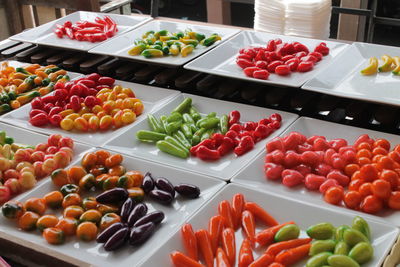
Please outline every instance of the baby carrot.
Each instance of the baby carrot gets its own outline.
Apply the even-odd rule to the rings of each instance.
[[[270,254],[264,254],[250,264],[249,267],[261,267],[270,266],[274,261],[274,256]]]
[[[238,193],[239,194],[235,194],[232,199],[232,216],[234,227],[235,227],[234,230],[236,230],[240,227],[242,212],[244,210],[244,206],[245,202],[244,197],[242,194]]]
[[[198,261],[198,253],[197,240],[194,232],[192,228],[191,224],[186,224],[182,226],[181,231],[182,236],[185,249],[189,257],[196,261]]]
[[[299,238],[301,239],[296,239],[285,241],[280,242],[270,245],[265,252],[265,253],[273,255],[276,255],[285,250],[287,250],[307,244],[311,242],[313,240],[310,238]]]
[[[278,223],[275,218],[273,218],[270,214],[257,204],[253,202],[246,202],[245,205],[245,210],[248,210],[253,213],[254,216],[259,219],[265,224],[269,226],[273,226],[278,225]]]
[[[304,258],[308,256],[311,245],[312,244],[305,244],[300,246],[283,251],[276,255],[275,261],[284,264],[282,265],[288,266],[294,264]]]
[[[268,228],[260,232],[255,236],[256,242],[260,244],[261,246],[268,245],[272,244],[274,241],[274,237],[277,232],[284,226],[290,224],[295,224],[293,223],[295,222],[291,221],[289,222],[288,222],[271,227]]]
[[[216,257],[217,267],[231,267],[231,264],[230,264],[228,259],[224,251],[221,247],[218,247],[216,254]]]
[[[176,267],[206,267],[189,257],[182,253],[178,251],[175,251],[170,254],[170,256],[172,261],[175,266]]]
[[[236,251],[235,232],[232,228],[227,228],[223,230],[222,235],[222,245],[225,252],[228,258],[231,265],[234,266],[235,264]]]
[[[195,235],[198,243],[198,246],[203,256],[204,262],[205,262],[207,267],[213,267],[214,263],[214,255],[212,250],[211,243],[208,231],[202,229],[197,231],[196,231]]]
[[[225,226],[234,229],[232,217],[232,209],[230,203],[226,200],[224,200],[219,203],[218,210],[219,214],[225,219]]]
[[[245,241],[244,239],[240,248],[239,255],[239,267],[248,267],[254,260],[252,252],[251,244],[250,240],[246,238]]]
[[[246,234],[247,238],[250,240],[251,244],[254,244],[255,238],[255,220],[253,215],[250,211],[246,210],[242,212],[241,220],[242,228]]]
[[[209,221],[208,230],[209,231],[212,248],[213,253],[216,253],[217,248],[219,244],[219,242],[224,226],[224,219],[222,216],[218,215],[217,216],[213,216]]]

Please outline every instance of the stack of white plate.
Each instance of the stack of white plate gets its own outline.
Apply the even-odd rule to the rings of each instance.
[[[285,8],[286,10],[285,4],[283,0],[255,0],[255,8],[254,29],[256,30],[263,31],[280,34],[284,34],[285,22]]]
[[[313,38],[325,39],[329,37],[331,12],[331,0],[255,0],[255,12],[254,29],[257,30],[280,34],[291,35]]]

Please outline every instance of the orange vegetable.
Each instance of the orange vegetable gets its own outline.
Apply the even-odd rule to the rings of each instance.
[[[37,222],[40,217],[38,214],[30,211],[26,211],[18,220],[18,224],[21,229],[27,231],[35,230]]]
[[[75,184],[79,184],[80,179],[87,174],[86,170],[83,167],[79,166],[73,166],[68,169],[68,176],[71,182]]]
[[[92,222],[96,224],[100,223],[101,217],[102,217],[102,213],[100,211],[93,209],[86,211],[80,216],[79,221],[81,222],[85,222],[87,221]]]
[[[220,241],[221,236],[224,226],[224,218],[220,215],[216,215],[218,216],[214,216],[209,220],[208,229],[210,236],[212,248],[213,252],[216,253],[217,248],[219,244],[219,239]]]
[[[276,219],[272,216],[266,211],[262,208],[256,203],[252,202],[246,202],[245,205],[244,209],[249,211],[252,212],[255,217],[260,220],[265,224],[270,226],[274,226],[279,224]]]
[[[221,247],[218,247],[216,254],[216,257],[217,267],[230,267],[231,265],[224,251]]]
[[[66,236],[72,236],[76,234],[78,224],[78,220],[77,220],[74,218],[69,217],[65,217],[65,218],[60,219],[57,225],[56,224],[56,228],[58,228],[62,230]]]
[[[78,219],[84,213],[84,209],[81,207],[76,205],[72,205],[65,208],[63,214],[64,217],[68,217]]]
[[[233,196],[232,203],[232,216],[234,227],[235,231],[236,230],[240,227],[241,223],[242,212],[244,209],[245,202],[244,197],[242,194],[236,194]]]
[[[244,239],[240,248],[239,255],[239,260],[238,267],[248,267],[254,260],[252,251],[251,244],[250,240],[246,238],[247,239]]]
[[[57,169],[53,171],[51,175],[51,178],[54,184],[55,185],[59,187],[64,186],[62,185],[68,184],[70,183],[70,179],[69,179],[67,171],[63,169]]]
[[[242,216],[241,220],[242,228],[246,234],[247,237],[251,243],[252,244],[254,244],[255,238],[255,220],[253,215],[250,211],[246,210],[242,212]]]
[[[290,224],[296,224],[292,221],[271,227],[268,228],[258,233],[257,234],[255,238],[256,240],[261,246],[268,245],[272,244],[274,241],[274,237],[277,232],[284,226]]]
[[[222,235],[222,241],[221,239],[222,246],[228,258],[231,265],[234,266],[235,262],[236,252],[235,231],[231,228],[227,228],[223,230]]]
[[[175,251],[170,254],[170,256],[172,261],[175,266],[176,267],[206,267],[191,258],[180,252],[176,251]]]
[[[280,242],[270,245],[265,252],[265,253],[270,254],[275,256],[276,255],[283,251],[291,249],[297,247],[307,244],[308,244],[313,240],[310,238],[298,238],[300,239],[296,239],[285,241]]]
[[[58,218],[56,216],[52,215],[45,215],[41,217],[37,220],[36,227],[39,231],[42,231],[47,228],[55,227],[56,226],[58,222]]]
[[[31,211],[36,213],[40,215],[42,215],[45,213],[46,209],[46,203],[44,199],[36,198],[31,198],[24,202],[24,207],[26,211]]]
[[[71,193],[67,195],[66,195],[63,200],[62,205],[63,208],[65,208],[69,206],[75,205],[80,206],[82,204],[82,200],[79,194],[75,193]]]
[[[261,256],[250,264],[249,267],[261,267],[270,266],[274,261],[274,256],[273,256],[270,254],[262,254]]]
[[[95,240],[97,236],[98,230],[97,226],[92,222],[84,222],[80,224],[79,225],[76,232],[78,238],[84,241],[91,241]]]
[[[65,237],[64,232],[60,229],[52,227],[53,228],[46,228],[43,232],[43,236],[48,243],[54,245],[61,244],[65,242]]]
[[[308,256],[309,251],[311,247],[311,244],[305,244],[300,246],[283,251],[276,255],[275,261],[281,263],[286,266],[294,264],[306,257]]]
[[[230,203],[226,200],[224,200],[219,203],[218,210],[219,214],[224,218],[225,222],[225,226],[230,228],[234,229],[234,227],[232,217],[232,211]]]
[[[198,244],[198,246],[205,262],[207,267],[213,267],[214,263],[214,256],[211,245],[210,237],[208,231],[202,229],[197,231],[196,230],[195,234]]]
[[[61,192],[57,191],[53,191],[51,192],[46,194],[44,197],[45,202],[47,206],[53,209],[57,209],[57,208],[61,207],[62,202],[63,200],[63,196]]]
[[[198,260],[198,249],[196,236],[192,228],[191,224],[190,224],[185,223],[181,228],[181,233],[185,249],[189,257],[196,261]]]

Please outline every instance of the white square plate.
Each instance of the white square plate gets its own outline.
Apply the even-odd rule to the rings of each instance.
[[[400,76],[395,76],[390,72],[378,73],[374,75],[368,76],[361,75],[360,71],[368,65],[369,58],[376,57],[379,59],[385,54],[392,56],[400,55],[400,48],[398,47],[380,45],[364,43],[353,43],[348,49],[336,58],[332,64],[320,72],[313,78],[303,85],[302,89],[333,95],[367,101],[393,105],[400,105]],[[382,62],[380,59],[380,66]]]
[[[220,44],[239,32],[239,30],[237,29],[225,27],[219,27],[185,23],[171,22],[167,21],[154,20],[145,24],[138,28],[108,42],[98,46],[88,52],[92,53],[115,56],[121,58],[125,58],[139,61],[165,65],[178,66],[182,65],[188,62],[198,56]],[[184,31],[189,28],[193,30],[193,31],[205,34],[207,37],[213,33],[217,33],[221,36],[222,40],[217,42],[213,45],[206,47],[198,45],[191,54],[186,57],[179,56],[169,56],[158,58],[146,58],[140,55],[134,56],[129,56],[128,51],[135,46],[133,42],[137,39],[140,39],[143,34],[151,30],[155,31],[166,30],[172,32]]]
[[[29,122],[29,113],[31,109],[31,105],[29,104],[6,114],[0,118],[0,120],[20,127],[47,134],[58,133],[72,138],[77,141],[83,142],[95,146],[100,146],[118,134],[122,133],[132,126],[136,124],[144,118],[146,118],[146,114],[173,97],[176,97],[179,93],[178,91],[165,89],[117,80],[114,84],[131,88],[135,93],[137,98],[141,99],[144,105],[144,112],[139,116],[138,116],[136,121],[131,124],[112,131],[112,130],[91,132],[65,131],[63,129],[49,125],[45,127],[38,127],[32,126]]]
[[[61,18],[23,32],[10,37],[11,40],[38,44],[43,45],[76,50],[87,51],[96,46],[135,28],[152,19],[150,17],[142,16],[127,16],[115,14],[101,13],[78,11]],[[58,24],[62,25],[65,21],[70,21],[74,23],[81,20],[87,20],[93,22],[97,16],[103,17],[106,15],[110,16],[117,24],[119,30],[115,36],[102,42],[93,43],[86,41],[82,41],[72,40],[66,37],[59,39],[53,32]]]
[[[229,180],[241,168],[255,157],[263,148],[267,141],[283,132],[298,116],[294,114],[268,109],[207,98],[188,94],[181,94],[153,113],[158,118],[162,115],[167,115],[180,103],[187,97],[191,97],[194,105],[201,114],[205,115],[210,112],[215,111],[217,115],[228,114],[233,110],[238,110],[241,114],[241,121],[257,121],[274,113],[280,113],[283,119],[281,128],[274,132],[267,138],[257,143],[254,149],[242,156],[236,157],[234,153],[230,153],[217,161],[208,162],[201,160],[196,157],[190,157],[185,160],[160,151],[156,148],[155,144],[143,143],[136,138],[136,132],[139,130],[150,130],[147,120],[143,120],[125,132],[106,143],[104,147],[118,152],[151,160],[178,168],[182,168],[194,172],[201,173],[216,177],[225,180]]]
[[[355,214],[361,215],[365,217],[373,217],[378,218],[376,216],[348,209],[344,207],[334,206],[325,202],[321,193],[307,190],[303,184],[293,188],[289,188],[285,186],[279,181],[272,181],[266,178],[264,173],[265,149],[253,161],[239,172],[232,180],[233,183],[239,183],[258,188],[264,191],[271,191],[290,198],[299,199],[322,206],[340,210],[347,210]],[[353,144],[358,137],[363,134],[367,134],[372,138],[385,138],[391,143],[392,147],[397,144],[400,144],[400,136],[359,128],[332,123],[309,118],[301,117],[281,134],[282,137],[294,131],[301,133],[309,137],[315,135],[320,135],[324,136],[328,139],[343,138],[348,141],[349,144]],[[400,226],[400,212],[387,210],[379,214],[379,217],[395,225]]]
[[[333,58],[337,57],[348,45],[343,43],[303,38],[291,36],[286,36],[262,32],[248,31],[243,31],[235,37],[209,52],[184,66],[187,69],[238,79],[267,84],[273,84],[294,87],[301,87],[304,83],[310,79],[318,72],[323,69],[331,63]],[[316,47],[321,42],[326,42],[331,52],[315,65],[314,70],[304,73],[294,72],[287,76],[280,76],[272,73],[267,80],[256,79],[245,75],[243,71],[236,63],[236,58],[241,48],[252,46],[260,46],[265,47],[269,40],[279,38],[284,42],[292,42],[297,41],[302,43],[308,47],[310,51]]]
[[[348,211],[332,209],[328,207],[320,207],[288,199],[271,192],[261,192],[244,186],[229,184],[205,205],[192,216],[187,222],[193,225],[193,230],[208,229],[208,222],[211,217],[218,214],[218,204],[223,200],[231,201],[233,194],[242,193],[247,201],[255,202],[267,211],[281,223],[290,221],[294,221],[303,231],[312,225],[323,222],[330,222],[336,227],[344,224],[350,225],[355,215]],[[371,228],[374,252],[374,258],[366,264],[361,265],[364,266],[375,267],[381,265],[398,235],[399,230],[394,226],[388,225],[381,221],[366,218]],[[180,231],[176,231],[170,239],[152,255],[153,256],[141,264],[141,266],[156,266],[173,267],[169,256],[171,252],[176,250],[186,253],[183,245]],[[236,264],[238,261],[239,250],[243,239],[242,230],[236,231]],[[264,246],[263,249],[258,249],[253,253],[256,260],[265,250]],[[305,266],[306,259],[304,261],[292,266]],[[266,227],[257,227],[257,232]],[[304,231],[300,235],[306,237]]]
[[[14,138],[15,143],[19,143],[29,145],[35,146],[40,143],[47,143],[49,136],[42,134],[23,129],[7,124],[0,122],[0,131],[5,131],[8,136]],[[92,148],[88,146],[78,142],[74,142],[74,155],[72,161],[76,161],[74,160],[82,157],[84,153],[85,153]],[[37,182],[39,183],[35,186],[38,186],[45,181],[49,179],[43,179]],[[26,194],[29,194],[30,190],[21,194],[16,197],[20,197]],[[33,189],[34,191],[36,187]]]
[[[168,207],[146,198],[145,202],[149,208],[149,212],[156,210],[160,210],[164,212],[165,216],[164,220],[147,242],[140,246],[134,248],[128,245],[114,252],[107,252],[103,249],[103,245],[95,242],[86,242],[78,241],[77,237],[67,238],[65,244],[54,246],[47,243],[38,231],[32,232],[26,232],[18,229],[15,222],[7,219],[0,213],[0,236],[10,238],[22,244],[38,251],[45,251],[53,256],[58,257],[65,258],[69,261],[78,261],[77,265],[82,266],[84,262],[88,265],[99,266],[136,266],[136,263],[148,257],[170,237],[187,219],[192,214],[221,189],[225,184],[224,182],[205,176],[182,171],[169,167],[143,160],[128,157],[124,157],[123,165],[129,170],[137,170],[142,172],[143,174],[149,171],[156,177],[162,176],[168,178],[173,184],[184,183],[190,183],[198,186],[201,190],[201,194],[199,198],[195,199],[185,199],[178,196]],[[44,183],[27,194],[16,199],[22,201],[32,197],[42,197],[47,193],[57,189],[49,179]],[[78,160],[75,164],[79,164]],[[49,210],[50,213],[54,211]]]

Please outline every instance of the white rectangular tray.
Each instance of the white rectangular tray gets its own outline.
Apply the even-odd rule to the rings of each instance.
[[[86,242],[80,241],[75,237],[67,238],[66,243],[61,245],[49,245],[38,231],[32,232],[27,232],[19,230],[15,222],[7,219],[0,213],[0,237],[10,239],[23,246],[28,246],[37,251],[48,253],[55,257],[61,258],[71,263],[85,263],[92,266],[136,266],[136,263],[148,257],[170,237],[187,219],[192,214],[221,189],[225,183],[221,181],[202,175],[195,174],[143,160],[124,156],[124,160],[122,164],[128,170],[137,170],[142,172],[143,174],[149,171],[156,177],[162,176],[168,178],[173,184],[184,183],[190,183],[198,186],[201,190],[201,194],[199,198],[195,199],[185,199],[178,196],[169,207],[146,198],[145,202],[149,208],[149,212],[156,210],[162,210],[165,214],[165,219],[146,243],[137,247],[132,247],[126,244],[124,247],[114,252],[107,252],[103,249],[103,245],[95,242]],[[53,184],[49,178],[45,183],[26,194],[15,199],[23,202],[32,197],[42,197],[47,193],[57,189]],[[80,164],[79,160],[74,164]],[[49,210],[49,214],[55,211]]]
[[[147,120],[142,120],[133,127],[106,143],[104,147],[116,151],[126,154],[143,158],[179,168],[183,168],[192,172],[207,174],[224,180],[228,180],[238,171],[255,157],[264,147],[266,142],[272,138],[278,135],[292,123],[293,123],[298,116],[294,114],[290,113],[229,102],[218,100],[187,94],[181,94],[153,113],[158,118],[162,115],[168,115],[185,97],[191,97],[193,101],[193,105],[201,114],[207,114],[212,111],[216,112],[218,116],[226,114],[233,110],[237,110],[241,112],[241,121],[257,121],[274,113],[278,113],[282,115],[283,120],[281,128],[274,132],[267,138],[257,143],[254,149],[242,156],[236,157],[234,153],[230,153],[217,161],[207,162],[191,156],[187,159],[182,159],[160,151],[156,148],[155,144],[150,144],[139,141],[136,137],[137,130],[150,130]]]
[[[81,20],[87,20],[93,22],[96,17],[103,17],[106,15],[110,16],[118,25],[118,31],[114,38],[123,34],[152,19],[150,17],[142,16],[127,16],[115,14],[110,14],[82,11],[78,11],[61,18],[23,32],[10,37],[11,40],[38,44],[43,45],[76,50],[87,51],[96,46],[107,41],[93,43],[86,41],[82,41],[72,40],[66,37],[59,39],[53,32],[57,24],[63,25],[62,24],[67,21],[74,23]]]
[[[290,199],[284,197],[271,192],[261,192],[241,185],[229,184],[191,217],[187,222],[192,224],[194,231],[201,229],[208,229],[208,220],[213,216],[218,214],[218,205],[220,201],[225,200],[231,201],[234,194],[238,193],[242,193],[247,201],[255,202],[267,211],[281,223],[290,221],[294,221],[302,230],[306,230],[311,225],[323,222],[330,222],[336,227],[344,224],[350,225],[355,215],[350,211],[339,210],[328,207],[321,207]],[[399,229],[394,226],[386,224],[382,221],[366,218],[371,228],[374,252],[374,258],[362,267],[376,267],[381,265],[391,248],[399,233]],[[171,252],[177,250],[185,253],[181,237],[180,231],[176,231],[168,241],[154,253],[152,257],[142,263],[140,266],[154,266],[173,267],[169,256]],[[239,229],[236,233],[236,263],[238,262],[237,257],[244,236]],[[261,249],[257,249],[254,254],[255,259],[259,257],[265,250],[265,246]],[[304,261],[292,266],[305,266],[305,259]],[[266,227],[258,227],[257,232]],[[303,231],[301,237],[307,237]]]
[[[216,48],[184,66],[184,68],[226,77],[267,84],[272,84],[293,87],[300,87],[317,73],[331,64],[332,60],[336,57],[349,46],[344,43],[304,38],[292,36],[287,36],[255,31],[243,31],[228,41]],[[266,46],[269,40],[279,38],[284,42],[292,42],[297,41],[302,43],[307,46],[310,50],[314,49],[320,42],[325,42],[330,49],[330,53],[314,66],[314,70],[304,73],[294,72],[287,76],[280,76],[272,73],[267,80],[256,79],[245,75],[243,71],[236,63],[236,58],[241,48],[245,48],[251,46]]]
[[[247,185],[265,191],[274,192],[283,196],[305,201],[309,203],[317,204],[324,207],[330,207],[331,209],[344,210],[367,217],[381,218],[400,227],[400,212],[387,210],[376,216],[352,210],[342,207],[331,205],[325,202],[321,193],[307,190],[303,184],[293,188],[289,188],[285,186],[279,181],[271,181],[265,177],[264,169],[265,155],[265,147],[263,151],[255,159],[238,173],[235,176],[232,180],[233,183],[238,183]],[[362,134],[367,134],[372,138],[384,138],[388,140],[393,147],[396,144],[400,144],[400,136],[378,132],[370,130],[348,126],[318,120],[309,118],[301,117],[281,134],[282,137],[294,131],[300,132],[308,137],[315,135],[324,135],[327,139],[342,138],[346,139],[350,145]]]
[[[117,38],[111,40],[90,50],[89,52],[97,54],[108,55],[139,61],[150,63],[175,66],[183,65],[196,57],[217,46],[229,39],[231,37],[239,32],[239,30],[234,28],[209,26],[198,24],[194,24],[168,21],[154,20],[141,26]],[[198,45],[191,54],[186,57],[179,56],[169,56],[158,58],[146,58],[140,55],[135,56],[131,56],[128,54],[128,50],[135,46],[133,42],[137,39],[140,39],[143,34],[151,30],[155,31],[166,30],[173,32],[184,31],[189,28],[193,30],[193,31],[205,34],[207,37],[213,33],[218,33],[221,37],[223,39],[208,47]]]
[[[131,88],[136,95],[137,98],[141,99],[144,105],[144,113],[138,116],[136,121],[131,124],[112,131],[112,130],[105,131],[89,132],[66,131],[58,127],[51,126],[49,125],[45,127],[38,127],[32,126],[29,122],[29,113],[31,109],[31,105],[29,104],[6,114],[0,118],[0,120],[17,126],[29,129],[33,131],[49,134],[58,133],[73,138],[74,140],[89,144],[93,146],[100,146],[112,138],[138,123],[146,117],[146,114],[161,105],[166,101],[173,97],[176,97],[179,93],[178,91],[160,88],[133,83],[122,81],[116,81],[115,84]]]
[[[350,48],[337,57],[332,64],[320,72],[312,79],[303,85],[302,89],[313,91],[326,94],[355,99],[399,106],[400,104],[400,76],[395,76],[390,72],[378,73],[374,75],[368,76],[361,75],[360,71],[367,66],[370,57],[376,57],[379,59],[385,54],[392,56],[396,56],[400,55],[400,48],[398,47],[380,45],[364,43],[353,43]],[[383,63],[380,59],[380,65]]]

